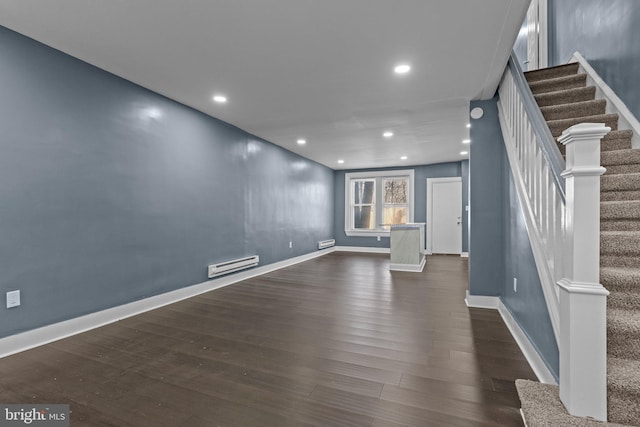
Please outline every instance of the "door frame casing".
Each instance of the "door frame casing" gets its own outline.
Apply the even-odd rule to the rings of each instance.
[[[462,186],[462,177],[445,177],[443,178],[427,178],[427,192],[426,197],[427,201],[426,208],[426,231],[427,235],[426,242],[426,253],[429,255],[433,254],[432,249],[433,222],[432,218],[433,214],[433,183],[460,182]],[[461,217],[462,215],[462,199],[459,200],[461,209]],[[461,241],[461,248],[462,246],[462,239]]]
[[[527,56],[528,70],[547,68],[549,59],[548,50],[548,0],[532,0],[525,19],[528,24],[527,47]],[[535,32],[536,53],[531,53],[529,43],[530,31]],[[534,28],[529,27],[533,24]],[[531,16],[532,13],[536,16]]]

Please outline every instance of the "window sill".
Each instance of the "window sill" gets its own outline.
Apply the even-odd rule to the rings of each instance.
[[[390,230],[366,230],[368,231],[360,230],[345,230],[345,234],[350,237],[379,237],[377,236],[386,237],[390,237]]]

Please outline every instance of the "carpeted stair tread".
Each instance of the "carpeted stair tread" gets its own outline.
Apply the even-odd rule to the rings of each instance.
[[[626,389],[628,390],[634,388],[640,391],[640,376],[636,374],[640,371],[640,361],[636,360],[632,360],[625,358],[609,357],[607,365],[608,372],[607,375],[610,382],[615,388]]]
[[[608,423],[596,421],[592,419],[580,417],[575,417],[568,414],[559,397],[559,390],[557,385],[539,383],[534,381],[517,379],[516,386],[521,402],[522,411],[528,427],[558,427],[562,426],[579,427],[628,427],[624,424]]]
[[[617,255],[635,257],[640,257],[640,231],[600,231],[600,251],[601,255]]]
[[[640,310],[640,268],[635,268],[600,267],[600,282],[610,293],[607,302],[608,308],[618,308],[630,310]]]
[[[602,283],[607,289],[611,291],[610,287],[619,291],[627,291],[636,290],[640,293],[640,266],[637,268],[626,268],[604,267],[600,269],[600,279]]]
[[[611,220],[601,221],[600,228],[601,231],[640,231],[640,221],[636,219],[632,219],[628,220]]]
[[[546,121],[555,120],[568,119],[580,117],[599,115],[605,114],[606,104],[606,100],[589,100],[591,101],[586,101],[542,107],[540,108]]]
[[[625,191],[640,191],[640,173],[630,173],[632,174],[616,175],[603,175],[600,180],[601,186],[601,192],[605,192],[614,191],[618,192]]]
[[[615,357],[636,360],[640,360],[640,316],[636,310],[623,309],[619,308],[611,308],[607,310],[607,352],[609,357]]]
[[[640,200],[633,200],[629,201],[603,201],[600,205],[600,216],[601,220],[630,219],[640,220]]]
[[[539,81],[531,82],[529,86],[533,94],[538,94],[570,89],[586,86],[586,73],[565,76]]]
[[[602,192],[601,190],[601,201],[632,200],[640,200],[640,191],[614,191]]]
[[[607,362],[608,374],[607,389],[608,387],[608,407],[609,419],[614,422],[629,424],[634,425],[638,425],[640,418],[640,377],[637,372],[640,372],[640,362],[636,360],[632,360],[621,358],[609,357]]]
[[[530,83],[536,81],[544,80],[570,75],[574,75],[578,73],[579,68],[579,64],[576,62],[537,70],[529,71],[524,73],[526,80]]]
[[[610,175],[615,175],[635,173],[640,173],[640,164],[632,164],[612,165],[606,166],[606,170],[605,174]]]
[[[601,151],[608,151],[630,149],[633,147],[631,142],[633,135],[633,130],[612,130],[606,135],[602,138],[601,143]]]
[[[634,255],[625,255],[613,254],[601,253],[600,258],[600,267],[609,267],[632,268],[638,268],[638,257]]]
[[[621,150],[618,150],[601,152],[601,166],[607,167],[613,165],[623,165],[636,164],[640,163],[640,149],[625,149]]]
[[[556,138],[560,136],[564,130],[576,124],[583,123],[603,123],[613,130],[617,130],[618,120],[618,114],[602,114],[598,115],[588,116],[566,119],[546,121],[554,138]]]
[[[544,107],[556,105],[560,105],[569,103],[587,101],[595,99],[596,88],[593,86],[581,87],[537,94],[533,95],[539,107]]]
[[[607,288],[610,292],[610,294],[607,299],[607,305],[608,309],[620,309],[640,311],[640,291],[636,290],[628,291],[620,291],[610,290]]]

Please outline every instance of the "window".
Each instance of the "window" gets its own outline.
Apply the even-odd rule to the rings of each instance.
[[[384,235],[389,233],[390,226],[394,224],[402,224],[413,221],[413,202],[414,170],[409,170],[347,173],[345,177],[345,233],[350,236]]]

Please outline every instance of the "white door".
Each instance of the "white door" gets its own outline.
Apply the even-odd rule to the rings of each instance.
[[[527,61],[528,65],[527,70],[535,70],[541,68],[546,68],[548,65],[548,45],[547,20],[548,0],[532,0],[526,16],[527,28]]]
[[[527,70],[535,70],[539,68],[539,17],[538,0],[532,0],[526,16],[527,24],[527,55],[528,65]]]
[[[462,184],[460,176],[452,178],[427,179],[427,253],[460,254],[462,249]]]

